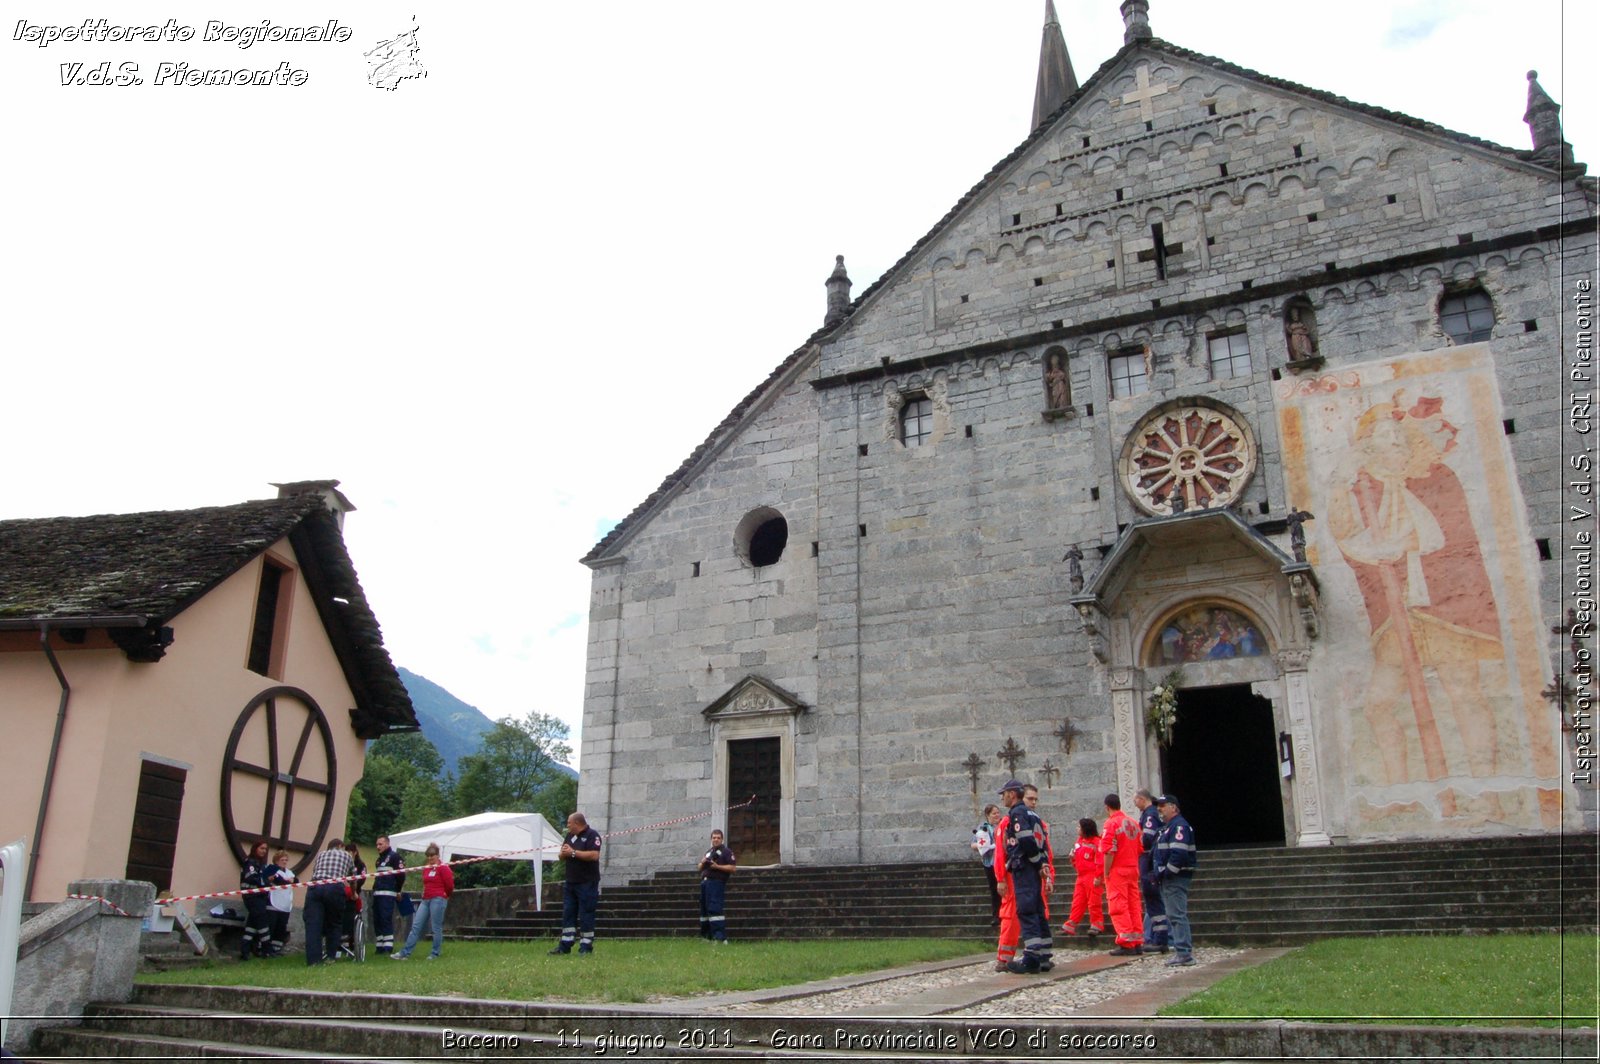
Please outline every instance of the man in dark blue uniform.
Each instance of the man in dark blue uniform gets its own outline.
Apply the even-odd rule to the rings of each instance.
[[[735,870],[736,862],[734,854],[724,843],[723,832],[714,829],[710,836],[710,848],[698,865],[702,876],[700,887],[700,928],[702,937],[717,943],[726,943],[725,918],[725,898],[727,881]]]
[[[1043,823],[1035,812],[1020,799],[1025,785],[1013,779],[1004,785],[1002,792],[1015,791],[1018,799],[1008,812],[1004,840],[1006,862],[1021,930],[1023,953],[1008,964],[1007,970],[1016,974],[1034,974],[1052,968],[1052,942],[1043,899],[1043,882],[1045,873],[1046,849]]]
[[[600,876],[599,864],[601,840],[581,812],[573,812],[567,820],[567,835],[560,849],[565,868],[565,880],[563,886],[563,911],[561,939],[550,955],[562,955],[570,953],[576,941],[579,955],[592,954]]]
[[[1156,801],[1163,824],[1156,846],[1154,861],[1165,909],[1170,922],[1171,946],[1175,956],[1166,962],[1167,966],[1189,966],[1196,963],[1192,955],[1192,940],[1187,910],[1189,889],[1197,861],[1193,829],[1180,813],[1177,799],[1171,795],[1162,795]]]
[[[394,918],[399,896],[404,882],[404,863],[398,851],[392,848],[388,837],[384,835],[376,838],[377,857],[372,892],[375,944],[377,953],[391,953],[394,945]]]
[[[1138,868],[1141,897],[1144,906],[1143,949],[1145,953],[1168,953],[1169,932],[1168,923],[1155,870],[1153,851],[1161,828],[1161,820],[1151,791],[1142,788],[1137,791],[1134,802],[1140,814],[1141,851],[1138,860]]]

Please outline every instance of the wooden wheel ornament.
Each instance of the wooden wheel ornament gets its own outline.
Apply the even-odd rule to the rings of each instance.
[[[242,711],[232,731],[224,754],[221,778],[221,810],[225,833],[237,860],[244,862],[251,839],[266,838],[272,847],[298,851],[303,855],[294,868],[298,874],[308,866],[326,838],[334,807],[337,765],[332,733],[325,714],[309,694],[297,688],[282,686],[265,690],[253,698]],[[321,802],[314,839],[297,839],[291,836],[297,799]],[[259,792],[259,786],[250,786],[250,780],[265,781],[265,800],[262,808],[236,809],[236,788]],[[241,745],[248,751],[265,750],[267,763],[263,765],[241,755]],[[320,745],[322,758],[308,757],[315,743]]]

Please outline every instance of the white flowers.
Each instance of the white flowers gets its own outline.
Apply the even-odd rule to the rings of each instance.
[[[1178,671],[1174,670],[1152,689],[1147,708],[1146,723],[1159,746],[1166,747],[1171,744],[1177,713],[1177,689]]]

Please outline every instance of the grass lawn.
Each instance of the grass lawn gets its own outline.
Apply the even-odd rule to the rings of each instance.
[[[1597,1009],[1596,968],[1600,939],[1592,935],[1525,935],[1393,937],[1328,940],[1314,943],[1277,960],[1231,976],[1203,992],[1162,1010],[1162,1015],[1233,1019],[1375,1020],[1388,1022],[1557,1026],[1595,1026]]]
[[[834,976],[992,951],[992,943],[933,939],[754,941],[715,946],[698,938],[597,941],[595,957],[546,955],[553,941],[503,942],[452,942],[447,935],[440,960],[425,961],[427,938],[405,963],[372,953],[364,964],[345,963],[308,969],[302,953],[244,963],[220,959],[191,968],[138,976],[140,983],[254,986],[334,992],[405,994],[507,1000],[593,1002],[642,1002],[665,997],[769,988]]]

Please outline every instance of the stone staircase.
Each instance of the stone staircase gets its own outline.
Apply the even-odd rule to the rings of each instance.
[[[140,985],[129,1005],[91,1005],[81,1026],[43,1030],[27,1060],[163,1059],[392,1061],[474,1057],[626,1055],[629,1044],[646,1059],[784,1056],[806,1044],[773,1042],[778,1027],[794,1038],[946,1036],[952,1040],[917,1057],[1012,1060],[1029,1054],[1016,1047],[963,1046],[962,1039],[1002,1028],[926,1018],[783,1017],[781,1025],[759,1014],[686,1017],[646,1006],[594,1006],[214,987]],[[1600,848],[1594,835],[1305,849],[1203,850],[1191,906],[1197,944],[1293,945],[1327,936],[1595,929]],[[971,864],[932,864],[742,870],[730,895],[731,931],[737,937],[930,935],[988,939],[991,935],[981,873]],[[1549,1058],[1572,1049],[1559,1030],[1239,1023],[1162,1022],[1162,1056],[1234,1059],[1523,1056]],[[601,905],[601,938],[697,934],[696,876],[674,871],[605,892]],[[451,928],[451,938],[553,938],[560,912],[520,910],[477,926]],[[1109,1037],[1151,1030],[1147,1022],[1029,1019],[1025,1029],[1048,1030],[1051,1038],[1100,1032]],[[528,891],[502,887],[507,908],[532,903]],[[1579,1032],[1582,1052],[1593,1059],[1594,1031]],[[444,1044],[444,1028],[477,1044]],[[581,1029],[581,1045],[563,1044]]]
[[[1203,851],[1189,901],[1196,942],[1233,945],[1294,945],[1329,936],[1516,931],[1595,928],[1597,838],[1552,835],[1477,840],[1397,843],[1305,849],[1269,848]],[[911,936],[988,938],[991,933],[984,882],[975,862],[748,869],[736,873],[728,892],[728,934],[739,938],[880,937]],[[597,921],[600,938],[698,935],[698,875],[691,871],[670,871],[603,892]],[[547,892],[544,912],[533,910],[531,891],[506,888],[505,914],[450,929],[461,938],[557,938],[560,920],[559,892]],[[1070,902],[1070,869],[1052,904],[1053,923],[1059,928]]]
[[[583,1059],[887,1059],[1009,1061],[1037,1058],[1289,1061],[1315,1058],[1331,1064],[1376,1059],[1595,1059],[1595,1030],[1343,1024],[1336,1023],[1167,1020],[1153,1026],[1147,1019],[1020,1016],[982,1020],[937,1016],[766,1015],[761,1012],[687,1015],[646,1006],[592,1006],[216,987],[139,986],[133,1003],[89,1008],[81,1027],[44,1030],[28,1061],[82,1064],[134,1059],[242,1061],[272,1060],[384,1062],[531,1057]],[[1021,987],[1041,977],[1011,977]],[[1027,1048],[1030,1035],[1048,1049]],[[1154,1032],[1154,1047],[1138,1048]]]

